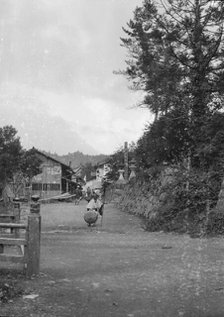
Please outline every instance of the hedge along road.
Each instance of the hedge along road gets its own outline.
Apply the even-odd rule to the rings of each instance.
[[[188,236],[160,233],[150,233],[143,230],[141,220],[134,216],[121,212],[110,204],[105,205],[103,225],[89,228],[83,219],[83,213],[85,209],[85,201],[78,206],[71,203],[41,205],[42,226],[41,257],[41,276],[25,282],[25,286],[29,294],[39,295],[30,300],[19,297],[12,302],[0,306],[0,316],[58,316],[62,317],[85,316],[101,317],[114,316],[148,316],[208,316],[213,317],[224,316],[224,303],[223,299],[224,291],[224,238],[192,239]]]

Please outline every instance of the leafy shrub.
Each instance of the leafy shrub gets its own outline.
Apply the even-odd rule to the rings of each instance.
[[[216,173],[212,172],[208,173],[202,172],[198,170],[192,170],[189,174],[183,167],[177,170],[172,181],[161,189],[166,193],[165,198],[152,218],[151,216],[146,224],[146,229],[150,231],[157,231],[161,230],[166,231],[175,231],[183,233],[184,232],[202,235],[213,230],[218,233],[224,231],[224,216],[220,218],[215,212],[210,212],[215,206],[217,202],[221,183],[220,176]]]

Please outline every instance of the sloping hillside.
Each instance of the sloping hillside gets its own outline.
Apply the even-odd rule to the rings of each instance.
[[[97,155],[86,155],[81,152],[78,151],[73,153],[68,153],[67,155],[63,155],[61,156],[54,153],[53,154],[48,152],[45,153],[64,163],[68,165],[69,165],[71,161],[71,167],[73,168],[77,167],[81,164],[84,165],[87,163],[92,163],[90,164],[95,165],[99,162],[103,160],[109,156],[103,154]]]

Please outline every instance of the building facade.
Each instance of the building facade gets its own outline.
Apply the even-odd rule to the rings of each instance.
[[[41,163],[40,167],[41,173],[33,177],[31,183],[31,195],[39,195],[42,199],[56,196],[66,192],[73,193],[77,186],[76,182],[72,180],[74,173],[73,169],[69,166],[40,151],[36,150],[36,156],[40,159]]]

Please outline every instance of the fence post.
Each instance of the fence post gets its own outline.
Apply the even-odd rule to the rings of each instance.
[[[18,223],[20,219],[20,202],[19,202],[15,200],[14,201],[14,206],[13,206],[14,208],[15,222]]]
[[[14,211],[13,209],[15,223],[19,223],[20,219],[20,203],[18,199],[16,198],[14,198],[13,201],[13,207]],[[19,235],[19,229],[14,229],[15,233],[15,237],[18,237]]]
[[[27,255],[26,253],[27,260],[27,264],[26,273],[27,277],[30,277],[34,275],[38,275],[40,270],[40,249],[41,227],[40,205],[38,202],[33,199],[35,201],[31,203],[30,209],[30,213],[28,216],[27,238]]]

